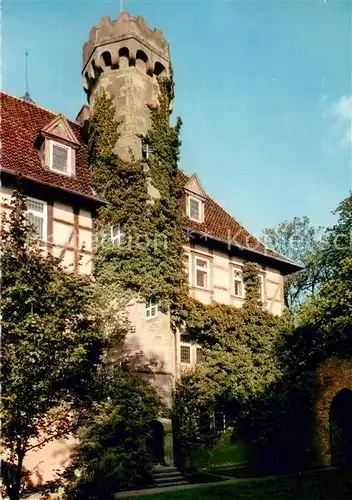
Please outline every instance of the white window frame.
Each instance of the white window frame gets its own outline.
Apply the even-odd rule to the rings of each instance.
[[[188,203],[187,207],[188,215],[189,219],[199,223],[202,223],[203,221],[203,201],[198,198],[194,196],[188,195],[187,203]],[[196,201],[199,205],[199,219],[193,218],[191,215],[191,201]]]
[[[157,303],[152,301],[153,300],[148,300],[150,301],[146,302],[145,309],[145,318],[146,320],[150,320],[158,316],[158,305]]]
[[[243,277],[243,273],[242,269],[236,268],[238,267],[233,267],[232,272],[232,288],[234,297],[239,298],[244,298],[245,294],[244,284]],[[241,295],[236,294],[235,283],[236,279],[237,281],[241,281]],[[235,275],[236,273],[240,273],[240,277],[236,277]]]
[[[142,158],[146,159],[150,158],[151,153],[152,155],[153,149],[150,143],[145,142],[147,143],[142,143]]]
[[[181,340],[179,344],[179,356],[180,364],[189,366],[199,364],[197,353],[198,353],[198,349],[203,349],[200,345],[195,342],[191,340],[189,342],[185,340]],[[181,361],[181,347],[185,347],[189,349],[190,356],[190,360],[189,364],[188,362]]]
[[[41,238],[40,239],[38,235],[38,240],[46,242],[47,240],[48,234],[48,221],[47,206],[47,202],[37,199],[31,197],[27,197],[27,201],[26,214],[30,213],[38,217],[38,216],[42,218],[43,220],[43,237]],[[42,212],[36,211],[32,209],[28,209],[28,203],[29,201],[43,205],[43,210]]]
[[[72,174],[72,148],[62,143],[51,140],[50,141],[50,159],[49,166],[50,170],[51,170],[62,175],[71,176]],[[53,165],[53,147],[56,146],[67,150],[68,154],[67,155],[67,172],[64,172],[60,170],[55,168]]]
[[[111,226],[111,242],[113,245],[120,246],[123,240],[124,236],[124,234],[121,228],[121,226],[122,225],[118,224],[114,226]],[[117,228],[118,230],[118,232],[115,236],[114,233],[114,229]]]
[[[210,260],[204,257],[202,257],[195,255],[194,258],[194,286],[197,288],[204,290],[210,290]],[[197,280],[197,272],[198,270],[204,272],[206,272],[207,278],[207,282],[205,287],[198,285]],[[198,265],[197,263],[200,259],[201,260],[207,263],[207,267],[206,268]]]

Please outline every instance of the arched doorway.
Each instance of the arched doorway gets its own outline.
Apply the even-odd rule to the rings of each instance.
[[[348,389],[342,389],[334,398],[331,404],[329,416],[330,418],[330,435],[331,457],[331,465],[338,466],[352,466],[352,427],[351,423],[352,415],[352,391]]]
[[[164,430],[163,426],[160,422],[155,420],[151,422],[150,427],[151,431],[150,436],[147,443],[148,449],[152,456],[155,464],[160,464],[164,465],[165,462],[164,457]]]

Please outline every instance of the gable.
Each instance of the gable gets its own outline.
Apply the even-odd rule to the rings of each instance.
[[[43,168],[41,157],[38,150],[38,138],[45,129],[57,119],[58,115],[36,104],[30,103],[0,91],[1,123],[1,139],[2,143],[1,160],[1,172],[6,172],[11,176],[22,176],[40,184],[46,185],[92,200],[98,200],[97,196],[92,187],[92,180],[91,173],[88,163],[88,153],[85,138],[82,133],[80,126],[74,122],[67,120],[70,128],[79,145],[78,149],[72,141],[68,143],[76,152],[75,176],[59,175],[48,168]]]
[[[184,189],[190,194],[194,194],[204,199],[208,197],[202,185],[199,180],[197,174],[193,174],[189,179],[187,183],[184,185]]]
[[[280,268],[284,274],[289,274],[303,268],[269,249],[261,242],[247,231],[241,224],[210,197],[205,192],[204,207],[204,221],[200,223],[188,218],[187,223],[187,229],[192,233],[197,234],[202,238],[207,237],[250,252],[257,255],[261,255],[270,260],[274,268]],[[195,174],[190,177],[181,170],[178,170],[178,176],[180,181],[187,193],[192,194],[186,187],[190,185],[191,189],[195,189],[195,183],[189,181],[197,177]],[[202,186],[197,178],[199,185]]]
[[[70,143],[74,146],[78,147],[80,145],[78,140],[77,140],[76,136],[68,123],[65,117],[61,114],[59,114],[49,123],[44,127],[41,131],[43,135],[48,135],[59,138]]]

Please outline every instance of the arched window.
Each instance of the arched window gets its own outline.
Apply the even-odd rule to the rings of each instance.
[[[102,53],[101,57],[103,65],[103,66],[107,67],[111,67],[112,65],[111,53],[108,51],[106,51]]]
[[[146,63],[148,60],[148,58],[144,51],[140,50],[138,50],[136,54],[136,59],[139,59]]]
[[[166,71],[164,66],[159,62],[156,62],[154,68],[154,73],[156,76],[163,75],[165,72]]]
[[[124,68],[129,66],[129,49],[126,47],[124,47],[119,50],[119,66],[120,68]]]

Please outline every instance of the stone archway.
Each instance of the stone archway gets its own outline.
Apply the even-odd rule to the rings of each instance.
[[[338,438],[339,432],[346,436],[345,418],[352,420],[352,408],[347,410],[348,414],[346,415],[342,407],[350,398],[347,394],[352,393],[352,359],[340,358],[334,357],[327,360],[319,366],[317,373],[317,377],[319,385],[319,391],[317,395],[316,412],[316,423],[315,446],[318,453],[317,462],[324,465],[332,465],[343,451],[339,452]]]
[[[351,424],[352,414],[352,390],[348,389],[343,389],[333,398],[330,409],[330,439],[331,461],[331,465],[338,466],[352,466],[352,428]]]
[[[150,423],[151,434],[150,432],[150,437],[147,442],[148,449],[153,458],[154,463],[163,465],[165,464],[164,449],[164,427],[160,421],[155,420]]]

